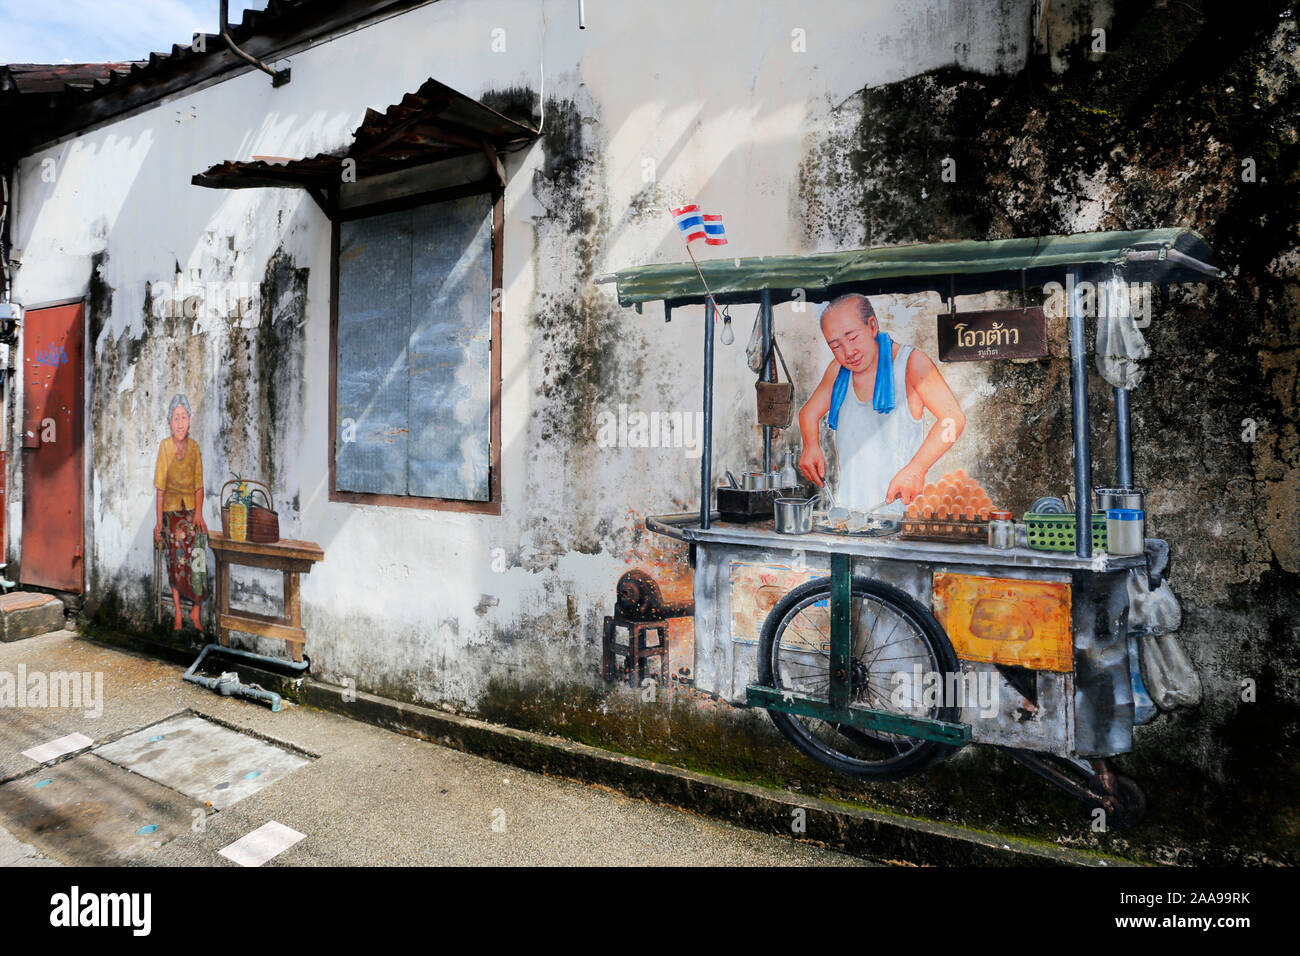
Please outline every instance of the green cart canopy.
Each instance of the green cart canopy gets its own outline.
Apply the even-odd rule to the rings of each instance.
[[[1119,267],[1128,282],[1178,283],[1224,277],[1206,240],[1192,229],[1167,228],[1146,230],[1101,232],[987,241],[949,241],[788,256],[699,260],[699,268],[717,303],[759,303],[766,289],[773,303],[802,298],[808,301],[825,301],[847,292],[904,294],[935,290],[943,295],[1015,290],[1061,280],[1067,268],[1094,274]],[[624,307],[663,299],[670,307],[702,303],[706,297],[694,264],[690,262],[632,267],[600,278],[617,283],[618,302]]]

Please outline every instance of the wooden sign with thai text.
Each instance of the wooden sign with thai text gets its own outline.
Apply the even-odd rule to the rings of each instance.
[[[939,359],[945,362],[1040,358],[1047,356],[1046,318],[1042,307],[1035,306],[1027,309],[1012,309],[957,313],[939,313],[937,326]]]

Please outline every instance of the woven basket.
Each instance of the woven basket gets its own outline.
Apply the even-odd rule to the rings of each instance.
[[[256,543],[274,543],[280,540],[278,514],[273,509],[269,487],[265,483],[250,479],[240,479],[253,487],[251,495],[262,495],[266,503],[265,507],[252,502],[248,507],[246,521],[246,540]],[[230,503],[226,489],[233,485],[237,486],[241,480],[231,479],[223,485],[220,496],[223,500],[221,511],[223,532],[234,540],[239,540],[232,532],[233,525],[230,514]]]

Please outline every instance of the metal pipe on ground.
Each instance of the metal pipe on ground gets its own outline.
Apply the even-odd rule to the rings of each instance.
[[[310,660],[305,654],[302,662],[287,661],[238,649],[211,643],[205,646],[183,676],[184,680],[225,696],[233,696],[270,703],[272,712],[280,712],[282,701],[280,695],[256,685],[244,684],[235,672],[224,672],[218,677],[209,677],[195,673],[210,652],[215,656],[219,654],[233,657],[250,662],[282,668],[295,673],[303,673],[310,667]]]

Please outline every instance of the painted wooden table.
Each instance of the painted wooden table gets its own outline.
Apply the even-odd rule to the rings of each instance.
[[[209,533],[209,543],[216,556],[216,602],[217,624],[221,645],[229,646],[230,631],[237,630],[284,641],[294,661],[301,661],[306,638],[305,632],[301,625],[299,573],[310,573],[313,564],[324,559],[324,553],[319,545],[311,542],[282,539],[274,543],[262,543],[232,540],[224,534],[213,531]],[[281,571],[283,575],[283,614],[279,616],[263,614],[245,610],[233,610],[230,606],[230,565],[240,565]]]

